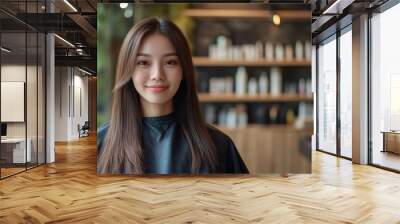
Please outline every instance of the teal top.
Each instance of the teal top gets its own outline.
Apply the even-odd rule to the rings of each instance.
[[[191,152],[187,142],[173,114],[163,116],[155,117],[147,117],[143,118],[143,129],[142,140],[144,149],[143,151],[144,157],[143,162],[144,168],[144,172],[150,174],[187,174],[191,173]],[[236,148],[232,140],[226,135],[220,131],[212,127],[207,128],[217,148],[218,161],[216,173],[248,173],[248,170]],[[98,131],[97,140],[98,156],[102,151],[102,145],[108,129],[108,124],[104,124]],[[201,167],[200,173],[205,174],[211,173],[207,167]],[[121,168],[121,173],[125,174],[129,174],[126,168]]]

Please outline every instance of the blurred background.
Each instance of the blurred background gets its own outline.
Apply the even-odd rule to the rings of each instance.
[[[311,76],[311,15],[310,6],[305,4],[288,5],[246,4],[218,4],[214,3],[192,4],[141,4],[116,3],[112,4],[97,4],[97,128],[109,120],[110,113],[112,90],[114,84],[115,68],[121,44],[129,29],[138,21],[146,17],[161,16],[169,18],[179,26],[186,36],[191,47],[195,70],[198,93],[203,115],[206,121],[220,129],[232,138],[251,173],[311,173],[311,136],[313,132],[313,96]]]

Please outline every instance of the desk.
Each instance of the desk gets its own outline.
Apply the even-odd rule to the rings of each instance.
[[[1,159],[4,159],[6,163],[20,163],[31,162],[31,148],[32,142],[30,138],[27,138],[27,146],[26,155],[25,152],[25,138],[7,138],[5,139],[1,139]],[[27,157],[27,161],[25,160]]]
[[[384,131],[380,133],[383,133],[383,152],[390,152],[400,154],[400,131]]]

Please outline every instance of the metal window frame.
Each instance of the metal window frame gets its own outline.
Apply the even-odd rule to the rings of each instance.
[[[318,41],[316,47],[316,105],[317,103],[316,112],[316,150],[324,153],[348,160],[352,161],[352,158],[342,155],[341,150],[341,128],[340,105],[341,101],[340,94],[341,67],[340,62],[341,58],[340,57],[340,41],[341,43],[340,37],[346,33],[352,31],[351,27],[352,23],[347,24],[345,22],[343,27],[336,25],[336,32],[328,36],[323,39]],[[320,77],[319,70],[319,55],[318,50],[321,44],[325,44],[332,41],[336,41],[336,86],[336,152],[334,153],[330,152],[319,147],[319,109],[320,111],[319,104],[319,75]],[[342,19],[348,20],[351,17],[346,17]]]

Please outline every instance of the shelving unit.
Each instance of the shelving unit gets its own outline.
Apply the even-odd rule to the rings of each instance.
[[[311,61],[307,60],[296,60],[288,61],[282,60],[284,61],[280,61],[274,60],[276,61],[260,60],[251,61],[241,60],[218,60],[206,57],[193,57],[193,62],[194,66],[201,66],[203,67],[207,66],[220,67],[241,66],[262,66],[260,67],[273,66],[289,67],[300,66],[311,66]]]
[[[243,8],[218,5],[217,8],[194,8],[186,9],[185,15],[193,18],[198,24],[198,33],[194,32],[194,54],[192,58],[198,86],[198,95],[206,121],[229,136],[234,142],[251,173],[300,173],[311,172],[311,157],[308,153],[312,130],[312,118],[306,116],[296,119],[300,112],[310,114],[309,109],[313,101],[311,90],[311,59],[307,59],[305,51],[303,60],[296,60],[293,50],[293,60],[286,60],[287,56],[280,60],[267,60],[267,55],[266,42],[271,44],[294,45],[297,40],[302,42],[309,39],[308,34],[298,37],[298,23],[311,21],[311,11],[296,11],[280,10],[272,12],[263,7]],[[230,40],[225,52],[214,52],[219,34]],[[275,14],[280,16],[282,29],[272,24],[272,18]],[[251,52],[256,42],[262,43],[262,55],[259,46],[255,50],[257,54],[248,53],[249,47]],[[243,68],[238,67],[245,67],[246,79],[239,75]],[[270,30],[275,33],[262,33],[263,29]],[[276,55],[276,48],[274,48],[274,58],[282,58]],[[215,58],[244,58],[238,60]],[[260,58],[252,61],[248,58]],[[244,89],[239,83],[245,83]],[[240,95],[234,92],[246,92]],[[236,53],[239,48],[242,53]],[[289,24],[296,21],[296,25]],[[248,29],[244,28],[248,22]]]
[[[297,83],[300,78],[311,79],[311,69],[309,69],[310,76],[304,77],[304,71],[311,67],[311,61],[305,57],[301,60],[297,60],[293,54],[293,60],[267,60],[265,55],[260,59],[251,60],[247,59],[240,60],[222,59],[217,59],[210,56],[210,49],[208,49],[208,56],[204,50],[208,47],[204,43],[199,45],[203,51],[199,54],[194,53],[192,58],[196,71],[196,76],[198,80],[202,79],[202,89],[198,95],[200,103],[207,107],[211,105],[215,105],[214,109],[217,113],[227,107],[235,107],[240,104],[245,105],[248,109],[260,106],[267,106],[266,110],[280,108],[284,111],[295,108],[297,111],[299,103],[313,103],[313,97],[308,94],[301,94],[291,93],[284,91],[286,84]],[[311,19],[311,12],[306,10],[301,11],[285,10],[281,10],[271,11],[265,8],[253,5],[247,8],[235,6],[231,7],[228,3],[226,7],[218,6],[215,8],[189,8],[185,10],[185,15],[192,18],[197,22],[208,24],[214,21],[221,27],[226,23],[234,22],[230,19],[241,19],[241,22],[248,21],[250,26],[265,24],[263,28],[268,29],[268,22],[273,26],[271,21],[274,15],[279,15],[282,22],[306,22]],[[275,67],[286,70],[281,74],[283,81],[280,95],[274,95],[262,93],[238,95],[235,93],[225,93],[203,92],[212,90],[205,83],[209,82],[212,77],[229,77],[231,74],[235,81],[235,74],[232,69],[236,69],[242,65],[249,71],[248,76],[248,81],[253,77],[258,80],[262,71],[266,72],[270,75],[270,68]],[[232,35],[232,44],[238,46],[255,41],[261,41],[263,44],[269,38],[258,32],[254,32],[254,36],[250,38],[248,35]],[[216,37],[208,36],[213,33],[212,28],[218,33],[220,29],[205,26],[205,29],[211,29],[207,32],[199,32],[195,38],[204,38],[209,40]],[[274,43],[280,42],[286,44],[296,42],[288,32],[285,38],[276,38]],[[233,33],[238,26],[226,26],[225,33]],[[290,32],[296,32],[293,25]],[[258,124],[249,123],[248,127]],[[288,25],[282,32],[287,32]],[[269,79],[270,86],[273,82]],[[265,50],[263,45],[263,56]],[[267,126],[265,123],[260,126]]]

